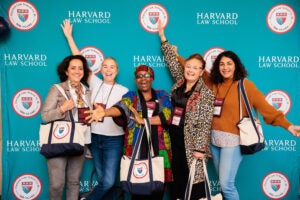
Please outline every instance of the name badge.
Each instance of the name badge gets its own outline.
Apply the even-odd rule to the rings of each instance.
[[[180,126],[179,125],[182,117],[183,111],[184,109],[180,107],[176,107],[175,106],[174,111],[172,118],[172,125]]]
[[[90,123],[87,123],[89,122],[85,120],[85,116],[86,117],[90,114],[85,114],[84,112],[89,110],[89,107],[84,107],[80,108],[76,108],[78,109],[78,122],[88,124],[86,125],[90,125]]]
[[[220,117],[221,116],[222,108],[224,103],[224,99],[222,98],[215,98],[214,105],[213,115],[217,117]]]
[[[152,117],[153,115],[153,114],[155,107],[156,103],[153,101],[148,101],[150,102],[146,102],[147,109],[147,113],[148,117]]]

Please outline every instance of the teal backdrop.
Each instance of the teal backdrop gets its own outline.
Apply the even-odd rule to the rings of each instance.
[[[138,64],[146,64],[154,68],[155,74],[154,88],[163,89],[169,92],[173,82],[165,66],[156,29],[157,17],[161,18],[166,26],[165,32],[169,41],[178,47],[179,52],[184,58],[195,52],[203,54],[207,62],[208,70],[217,54],[223,50],[232,50],[238,54],[249,72],[249,77],[265,95],[270,104],[284,112],[289,120],[295,124],[300,124],[300,62],[300,25],[299,20],[300,0],[217,0],[203,1],[181,0],[174,1],[160,0],[155,1],[143,0],[136,1],[106,0],[54,0],[44,1],[38,0],[22,1],[0,0],[0,15],[9,22],[11,30],[10,36],[0,39],[2,130],[2,200],[19,199],[32,199],[47,200],[49,183],[45,158],[39,154],[39,126],[41,122],[41,108],[51,85],[59,81],[56,71],[56,66],[70,51],[61,29],[60,25],[64,19],[69,18],[73,25],[73,36],[83,54],[87,57],[94,72],[97,73],[103,57],[112,56],[118,60],[120,71],[116,80],[130,89],[135,90],[133,71]],[[254,155],[244,157],[236,178],[236,183],[242,200],[265,199],[278,199],[295,200],[299,199],[300,141],[284,129],[263,124],[266,146],[264,150]],[[87,191],[92,165],[92,160],[86,160],[81,179],[81,191]],[[217,193],[221,188],[210,160],[208,167],[212,192]],[[168,200],[168,192],[164,198]],[[92,184],[98,184],[95,179]]]

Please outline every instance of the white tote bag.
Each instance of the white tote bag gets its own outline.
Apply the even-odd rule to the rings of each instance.
[[[128,192],[132,194],[141,195],[150,195],[155,192],[159,192],[163,191],[164,187],[164,161],[162,156],[154,156],[151,138],[150,124],[148,119],[144,119],[145,123],[145,126],[142,126],[139,133],[138,138],[131,157],[125,155],[121,158],[120,171],[120,179],[123,189]],[[137,155],[139,155],[140,145],[145,128],[146,126],[146,130],[147,136],[149,149],[148,154],[148,159],[143,159],[141,160],[137,159]]]
[[[84,154],[85,137],[85,133],[87,129],[87,125],[82,123],[76,122],[74,120],[72,112],[69,109],[68,113],[70,117],[70,121],[62,120],[53,121],[48,123],[40,123],[39,135],[40,145],[41,148],[40,153],[47,158],[50,158],[62,156],[76,156]],[[56,86],[67,100],[68,98],[63,90],[60,86],[56,84]]]
[[[254,118],[251,109],[243,83],[242,79],[239,83],[238,87],[239,93],[239,104],[240,120],[237,125],[239,127],[240,135],[240,145],[241,153],[244,154],[253,154],[263,149],[265,145],[264,142],[264,137],[261,124],[260,123],[258,119]],[[242,105],[241,100],[243,98],[244,103],[249,116],[250,117],[243,117],[242,119]],[[256,114],[257,116],[257,111]],[[241,97],[242,94],[242,98]]]

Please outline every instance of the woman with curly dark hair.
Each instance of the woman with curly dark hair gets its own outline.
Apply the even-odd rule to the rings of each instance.
[[[42,121],[47,122],[58,120],[65,120],[70,121],[69,110],[70,110],[75,121],[85,122],[84,116],[79,113],[79,109],[89,109],[92,107],[90,98],[92,92],[82,83],[86,83],[88,76],[90,72],[88,64],[85,58],[80,55],[73,55],[65,58],[57,67],[57,72],[61,82],[58,85],[62,88],[69,99],[67,100],[55,85],[52,85],[44,103],[42,111]],[[51,200],[62,199],[63,191],[66,183],[66,199],[69,200],[78,199],[80,184],[80,178],[84,161],[84,154],[77,156],[64,156],[51,158],[47,158],[46,160],[48,168],[49,180],[49,199]],[[89,143],[91,135],[89,129],[85,133],[85,137],[86,143]]]
[[[277,110],[265,100],[265,96],[255,85],[255,84],[246,78],[248,74],[239,57],[233,51],[224,51],[218,55],[214,63],[210,74],[206,73],[204,76],[205,82],[214,92],[216,98],[215,103],[213,122],[211,133],[211,143],[210,147],[213,158],[214,165],[219,176],[220,183],[224,199],[227,200],[239,200],[239,195],[235,183],[235,179],[238,169],[243,157],[239,145],[240,142],[239,129],[237,125],[240,119],[239,110],[238,84],[240,80],[244,79],[244,86],[251,107],[258,111],[263,117],[265,123],[275,126],[280,126],[287,130],[295,136],[300,136],[300,127],[292,125],[285,117],[284,112]],[[242,105],[242,116],[248,116],[244,103]]]
[[[249,74],[248,73],[245,68],[240,59],[234,52],[230,51],[224,51],[216,58],[214,67],[212,67],[210,75],[211,79],[211,81],[215,84],[221,83],[224,82],[224,78],[221,73],[219,69],[218,64],[223,57],[231,58],[231,59],[235,64],[237,66],[234,72],[233,79],[233,80],[237,81],[243,78],[247,78],[245,77]]]

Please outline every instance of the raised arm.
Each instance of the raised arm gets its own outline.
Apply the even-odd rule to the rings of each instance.
[[[63,31],[65,37],[66,37],[69,47],[71,51],[72,55],[79,55],[81,54],[73,38],[72,33],[73,25],[71,24],[69,19],[65,19],[61,25],[61,27]],[[91,70],[87,81],[89,85],[91,80],[92,74],[93,73]]]
[[[122,113],[121,113],[119,109],[115,107],[110,107],[112,108],[105,109],[101,106],[95,103],[95,105],[94,103],[95,109],[93,110],[84,111],[86,112],[84,113],[89,115],[84,119],[86,120],[90,123],[94,121],[95,122],[101,121],[103,117],[116,117],[121,116]]]
[[[65,19],[61,25],[61,27],[66,38],[71,51],[73,55],[79,55],[80,53],[80,52],[73,38],[72,33],[73,25],[71,24],[69,19]]]
[[[158,22],[158,34],[160,38],[161,42],[161,48],[163,55],[164,55],[166,64],[170,71],[173,78],[176,82],[180,80],[184,77],[183,68],[180,63],[178,59],[177,51],[177,47],[170,44],[166,38],[165,34],[164,33],[164,28],[160,20]]]

